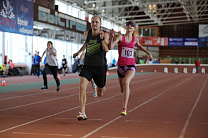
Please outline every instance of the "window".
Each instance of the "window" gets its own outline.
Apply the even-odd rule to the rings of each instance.
[[[58,5],[59,9],[58,7],[58,11],[63,13],[67,14],[67,4],[64,3],[59,1],[55,1],[55,5]]]

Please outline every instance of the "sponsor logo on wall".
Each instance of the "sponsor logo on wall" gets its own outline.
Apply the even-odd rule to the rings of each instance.
[[[7,32],[22,34],[27,35],[33,35],[33,10],[29,10],[29,9],[33,9],[33,1],[31,0],[2,0],[0,3],[0,31]]]

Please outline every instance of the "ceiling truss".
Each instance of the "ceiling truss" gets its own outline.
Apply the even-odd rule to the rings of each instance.
[[[102,18],[107,20],[112,21],[120,25],[124,26],[126,21],[130,20],[134,20],[138,26],[146,26],[169,25],[173,24],[196,23],[208,23],[208,0],[60,0],[69,3],[76,3],[86,11],[91,14],[98,15]]]

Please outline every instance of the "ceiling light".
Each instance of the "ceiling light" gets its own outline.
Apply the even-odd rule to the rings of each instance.
[[[95,8],[96,6],[95,2],[94,4],[93,2],[92,7]]]

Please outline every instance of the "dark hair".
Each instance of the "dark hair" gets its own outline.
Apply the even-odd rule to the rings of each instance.
[[[52,45],[54,44],[50,41],[46,42],[49,43]]]
[[[100,24],[101,22],[101,17],[100,17],[96,15],[91,18],[98,17],[100,20]]]
[[[4,62],[4,64],[7,64],[7,62]]]

